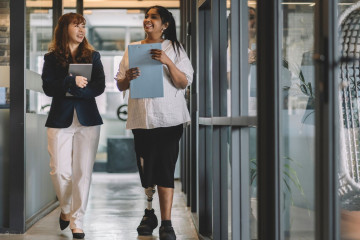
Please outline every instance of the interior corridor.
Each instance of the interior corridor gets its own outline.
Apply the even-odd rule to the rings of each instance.
[[[146,204],[146,199],[137,174],[116,174],[94,173],[93,178],[85,221],[85,239],[90,240],[123,240],[142,239],[147,240],[158,239],[159,225],[154,231],[152,237],[139,237],[137,233],[136,229],[142,218]],[[0,235],[0,240],[61,240],[72,239],[72,235],[69,227],[63,231],[60,230],[58,220],[60,212],[58,208],[32,226],[24,235],[10,235],[6,234]],[[172,223],[178,239],[183,240],[190,240],[198,239],[196,231],[191,218],[191,214],[189,210],[186,206],[184,195],[181,191],[181,185],[179,181],[176,181],[172,217]],[[157,194],[154,194],[153,207],[160,223],[161,221]]]

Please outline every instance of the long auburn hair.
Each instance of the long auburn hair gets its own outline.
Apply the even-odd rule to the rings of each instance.
[[[86,20],[82,15],[75,13],[68,13],[61,16],[58,21],[57,25],[54,31],[54,36],[52,41],[49,46],[49,52],[53,52],[57,59],[58,63],[64,67],[68,67],[69,63],[73,62],[86,63],[92,63],[92,54],[94,49],[89,43],[85,37],[78,47],[75,59],[72,58],[68,43],[69,38],[68,31],[68,27],[71,23],[80,24],[86,24]]]
[[[165,39],[167,39],[171,41],[175,52],[176,52],[176,48],[179,53],[181,47],[182,47],[178,40],[177,41],[176,26],[175,19],[170,11],[164,7],[157,5],[149,7],[145,12],[145,16],[149,11],[151,9],[156,9],[161,18],[162,24],[164,24],[169,23],[168,27],[164,30],[163,34]]]

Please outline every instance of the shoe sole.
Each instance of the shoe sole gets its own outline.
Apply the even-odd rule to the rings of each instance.
[[[152,230],[151,232],[147,231],[141,231],[137,230],[138,234],[138,235],[143,236],[147,236],[152,235]]]

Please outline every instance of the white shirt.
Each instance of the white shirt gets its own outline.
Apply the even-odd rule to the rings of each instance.
[[[128,117],[126,127],[128,129],[135,129],[139,128],[144,129],[149,129],[161,127],[167,127],[174,126],[185,123],[190,123],[190,116],[186,105],[185,94],[185,90],[176,88],[171,79],[170,73],[166,65],[163,65],[163,73],[164,97],[160,98],[153,98],[133,99],[129,95],[128,104]],[[179,70],[185,74],[188,82],[188,86],[192,83],[193,77],[193,69],[190,61],[185,51],[180,47],[180,51],[175,53],[174,49],[170,40],[164,40],[162,43],[162,49],[166,54],[174,63]],[[120,64],[116,79],[123,79],[125,76],[125,72],[129,69],[128,48],[126,48],[125,53]],[[139,42],[130,43],[133,44],[141,44],[140,40]]]

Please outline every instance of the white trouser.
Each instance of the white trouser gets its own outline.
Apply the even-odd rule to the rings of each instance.
[[[48,140],[48,149],[50,156],[50,163],[51,171],[50,173],[57,196],[59,200],[62,213],[70,215],[70,229],[78,228],[83,229],[84,216],[86,209],[91,181],[91,177],[99,140],[100,130],[100,126],[95,126],[87,127],[80,124],[74,110],[74,118],[71,126],[67,128],[47,128]]]

